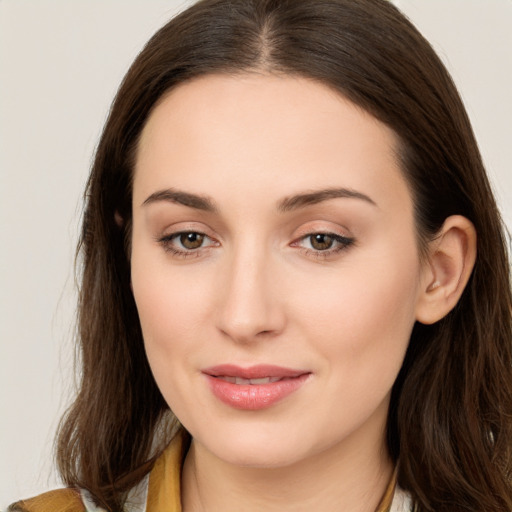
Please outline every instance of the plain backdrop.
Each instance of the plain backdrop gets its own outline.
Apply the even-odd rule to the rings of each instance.
[[[52,441],[58,419],[73,394],[74,379],[72,338],[75,306],[74,249],[80,222],[82,192],[92,157],[110,102],[127,68],[149,36],[171,16],[191,2],[180,0],[0,0],[0,363],[0,509],[10,502],[60,485],[52,464]],[[512,98],[512,0],[396,0],[396,4],[410,17],[433,44],[451,72],[464,98],[492,181],[508,226],[512,226]]]

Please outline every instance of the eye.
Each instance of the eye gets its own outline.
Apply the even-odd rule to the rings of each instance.
[[[171,233],[157,240],[163,246],[165,250],[175,255],[180,256],[187,257],[200,254],[201,249],[206,249],[211,246],[216,245],[216,242],[205,234],[200,232],[192,231],[180,231],[182,232]]]
[[[306,255],[312,255],[319,258],[326,258],[346,249],[356,241],[352,238],[347,237],[334,233],[324,232],[308,233],[292,244],[292,246],[297,246],[301,248]]]
[[[321,233],[316,233],[318,234],[309,235],[309,242],[312,248],[316,250],[322,251],[326,250],[331,249],[334,244],[336,240],[332,235]]]
[[[176,235],[177,239],[178,239],[180,244],[185,248],[190,250],[197,249],[202,246],[205,238],[205,235],[201,233],[190,232],[188,233],[183,233]]]

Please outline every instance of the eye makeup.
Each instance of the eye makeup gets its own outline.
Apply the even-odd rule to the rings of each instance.
[[[178,258],[191,258],[203,256],[205,252],[220,246],[219,242],[202,232],[190,230],[180,230],[158,238],[157,241],[163,248],[167,252]],[[316,231],[304,235],[290,244],[291,247],[296,247],[306,256],[312,256],[319,259],[327,259],[334,256],[347,249],[355,243],[355,239],[351,238],[331,232],[320,231]]]

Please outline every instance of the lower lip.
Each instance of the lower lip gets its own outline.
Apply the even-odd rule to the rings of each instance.
[[[305,383],[310,374],[304,374],[297,377],[287,378],[273,383],[254,385],[239,385],[227,382],[219,378],[208,375],[206,376],[213,394],[222,402],[236,409],[249,410],[258,410],[268,408],[296,391]]]

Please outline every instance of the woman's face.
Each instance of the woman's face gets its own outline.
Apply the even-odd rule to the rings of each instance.
[[[416,315],[422,272],[416,241],[412,199],[396,160],[396,138],[390,129],[324,85],[303,78],[249,74],[237,76],[211,75],[174,88],[156,107],[143,130],[136,162],[133,195],[132,285],[142,327],[148,359],[158,385],[169,406],[200,446],[229,463],[253,466],[283,466],[332,450],[347,454],[365,447],[382,451],[390,391],[402,363]]]

